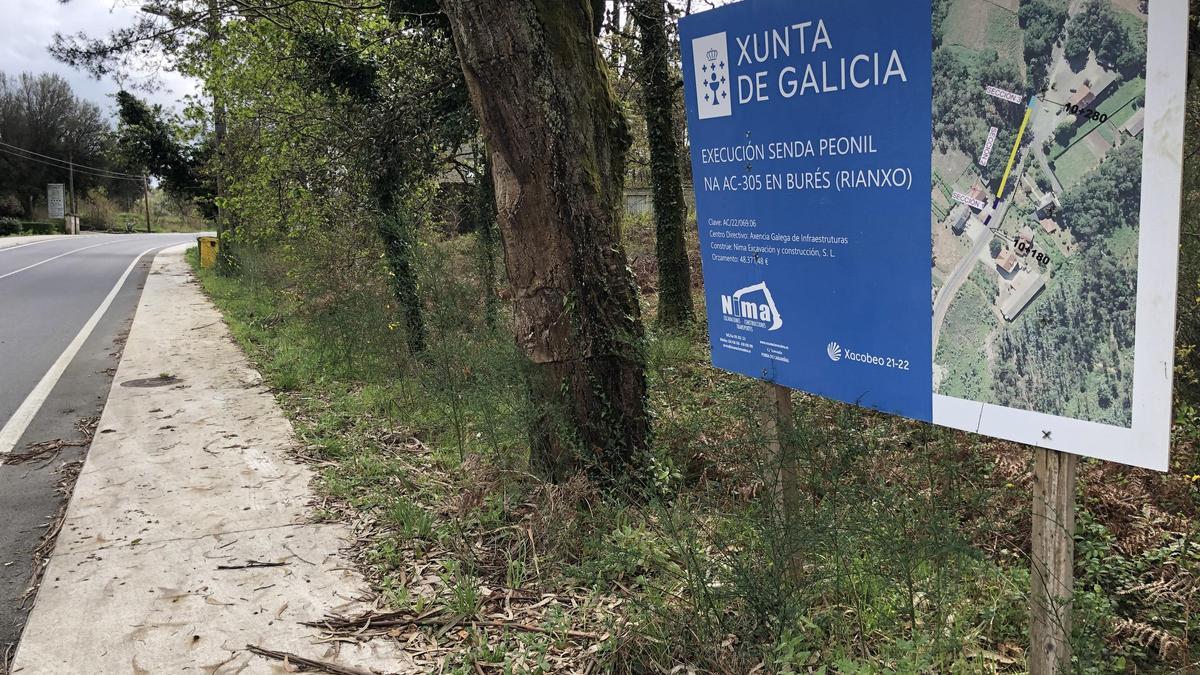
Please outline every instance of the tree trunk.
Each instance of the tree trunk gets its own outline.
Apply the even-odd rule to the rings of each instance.
[[[638,300],[619,232],[625,155],[629,142],[628,128],[615,99],[600,52],[593,37],[599,18],[590,0],[440,0],[451,22],[470,95],[490,152],[507,275],[514,295],[514,325],[517,342],[532,362],[531,382],[534,411],[531,464],[550,480],[560,480],[585,467],[610,475],[626,470],[646,444],[649,432],[642,328]]]
[[[374,189],[379,211],[375,226],[384,245],[385,260],[391,273],[392,292],[405,319],[406,343],[411,353],[424,352],[426,345],[424,311],[414,259],[418,234],[401,176],[402,172],[397,161],[402,151],[395,139],[389,138],[379,141]]]
[[[217,269],[226,273],[232,271],[234,260],[232,252],[232,243],[226,213],[222,206],[225,190],[224,174],[227,169],[226,162],[226,108],[219,92],[213,92],[213,103],[214,138],[217,156],[216,195],[215,203],[216,215],[216,229],[218,240]],[[220,8],[217,0],[209,0],[206,33],[210,54],[215,52],[221,39],[221,19]]]
[[[687,206],[684,197],[680,164],[680,151],[676,130],[674,103],[674,83],[670,73],[671,51],[665,27],[666,18],[664,0],[634,0],[631,10],[641,38],[641,57],[638,69],[651,158],[651,185],[656,228],[656,253],[658,268],[658,324],[667,327],[677,327],[690,321],[693,315],[690,263],[687,251],[685,235]]]
[[[391,205],[379,215],[378,231],[384,245],[385,258],[392,275],[392,290],[405,320],[406,342],[410,351],[415,354],[424,351],[426,345],[423,309],[416,270],[412,264],[417,236],[416,229],[404,205]]]
[[[475,187],[473,211],[475,215],[476,233],[479,250],[479,274],[485,314],[485,322],[488,328],[494,330],[498,320],[498,300],[495,287],[497,243],[495,190],[490,162],[486,157],[480,162],[482,168]]]

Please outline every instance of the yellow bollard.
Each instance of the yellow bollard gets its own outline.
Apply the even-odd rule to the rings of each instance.
[[[198,237],[198,241],[200,261],[201,268],[212,268],[216,263],[219,246],[219,240],[215,237]]]

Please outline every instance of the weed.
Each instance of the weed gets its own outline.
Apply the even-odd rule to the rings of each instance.
[[[446,600],[446,608],[455,615],[466,617],[473,617],[480,611],[482,600],[479,581],[461,561],[447,560],[442,562],[443,572],[443,577],[447,583],[450,597]]]

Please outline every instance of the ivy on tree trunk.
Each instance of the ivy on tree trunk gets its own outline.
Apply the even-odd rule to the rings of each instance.
[[[375,198],[379,210],[376,216],[376,229],[384,246],[384,255],[391,277],[392,291],[404,319],[406,343],[410,352],[420,354],[426,347],[424,312],[414,258],[418,234],[418,227],[406,198],[406,187],[401,179],[403,170],[394,159],[401,156],[398,144],[389,139],[380,144],[377,154],[377,173],[374,179]]]
[[[609,476],[626,470],[646,446],[649,432],[642,324],[636,290],[621,241],[620,224],[625,156],[630,137],[594,36],[604,6],[588,0],[440,0],[450,20],[468,88],[489,149],[508,278],[513,292],[516,340],[531,361],[532,403],[537,414],[532,426],[531,464],[550,480],[562,480],[585,466]]]
[[[690,321],[694,312],[690,288],[691,274],[685,236],[687,208],[683,194],[679,142],[676,132],[674,101],[675,82],[670,73],[671,49],[665,28],[666,18],[664,0],[633,0],[631,11],[639,31],[641,43],[641,58],[638,66],[651,160],[651,187],[656,230],[656,255],[658,268],[659,324],[666,327],[677,327]]]

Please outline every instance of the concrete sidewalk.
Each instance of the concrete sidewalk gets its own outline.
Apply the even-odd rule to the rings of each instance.
[[[343,525],[308,523],[311,470],[287,457],[293,440],[290,424],[230,336],[217,311],[200,291],[179,248],[159,254],[150,272],[98,431],[70,502],[65,521],[15,657],[12,673],[60,675],[94,673],[288,673],[283,664],[246,653],[247,644],[381,672],[413,671],[395,643],[377,640],[365,646],[315,642],[320,636],[298,623],[318,619],[328,612],[350,612],[366,585],[339,552],[349,533]]]

